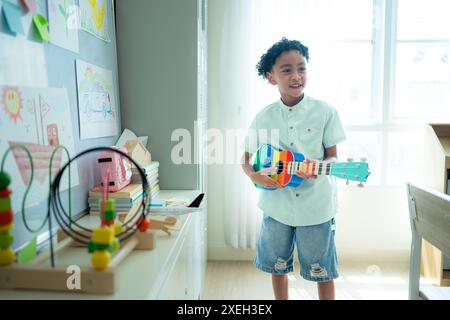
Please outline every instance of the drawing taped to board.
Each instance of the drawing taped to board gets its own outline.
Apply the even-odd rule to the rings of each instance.
[[[118,135],[117,115],[115,99],[115,92],[113,82],[112,71],[108,70],[92,65],[80,60],[76,60],[78,95],[78,104],[80,124],[80,139],[87,139]]]
[[[64,48],[73,52],[78,53],[79,49],[78,36],[78,10],[74,0],[49,0],[48,4],[49,22],[50,32],[52,36],[51,42],[55,45]]]
[[[79,0],[80,16],[80,24],[82,29],[86,31],[107,42],[111,42],[108,33],[107,17],[108,18],[107,11],[107,0]]]
[[[2,133],[0,140],[0,155],[4,155],[6,151],[10,146],[19,144],[24,146],[30,151],[33,161],[34,180],[25,206],[31,207],[47,201],[49,186],[49,176],[50,158],[58,145],[64,145],[73,156],[75,152],[73,134],[67,91],[66,89],[0,86],[0,112],[1,116],[0,129]],[[19,149],[14,149],[6,161],[5,168],[12,176],[13,202],[17,207],[13,208],[16,212],[20,210],[21,201],[26,187],[29,183],[32,169],[26,153]],[[51,173],[53,178],[68,158],[58,149],[53,160]],[[78,172],[76,164],[71,168],[72,182],[72,187],[78,185]],[[67,189],[69,181],[65,180],[62,184],[63,188]]]

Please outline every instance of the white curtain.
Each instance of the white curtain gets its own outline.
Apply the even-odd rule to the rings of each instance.
[[[330,39],[331,30],[319,27],[324,22],[317,18],[330,19],[338,8],[329,8],[330,0],[225,0],[227,3],[224,22],[221,34],[219,97],[220,130],[226,149],[222,173],[224,186],[224,202],[225,240],[227,244],[235,248],[256,248],[262,213],[257,207],[258,191],[243,172],[239,163],[239,159],[243,151],[240,147],[245,132],[254,116],[261,109],[279,98],[278,90],[256,75],[256,65],[262,55],[272,45],[283,37],[299,40],[309,45],[320,41],[322,48]],[[235,130],[241,133],[236,140],[226,136],[227,130]],[[313,80],[310,86],[314,87]]]
[[[227,244],[235,248],[255,248],[261,219],[261,214],[256,206],[257,196],[257,190],[243,172],[239,163],[240,150],[239,146],[242,140],[242,134],[234,140],[226,137],[227,132],[243,132],[247,128],[256,109],[254,93],[255,81],[255,37],[253,36],[255,24],[254,9],[257,0],[230,0],[228,5],[222,32],[220,58],[219,102],[220,106],[220,130],[225,139],[226,152],[223,156],[224,165],[222,170],[224,187],[224,202],[225,240]]]
[[[239,161],[243,151],[241,145],[245,133],[251,121],[258,111],[279,97],[275,87],[271,87],[268,83],[257,76],[256,65],[263,53],[275,42],[280,40],[282,36],[290,36],[279,30],[289,30],[288,26],[271,26],[273,15],[284,16],[291,18],[292,13],[299,5],[299,1],[295,0],[274,1],[268,0],[228,0],[221,38],[220,65],[220,89],[219,100],[220,130],[223,136],[227,151],[224,155],[224,163],[222,172],[224,187],[224,202],[225,240],[227,244],[235,248],[255,248],[257,241],[262,217],[262,213],[257,207],[258,190],[243,172]],[[227,136],[227,132],[232,134]]]

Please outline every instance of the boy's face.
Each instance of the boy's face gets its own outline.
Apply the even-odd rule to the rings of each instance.
[[[296,50],[292,50],[283,53],[277,58],[276,62],[273,66],[271,72],[267,72],[267,78],[271,84],[277,86],[283,101],[287,106],[292,106],[298,103],[303,97],[304,89],[307,82],[307,78],[306,61],[305,57]]]

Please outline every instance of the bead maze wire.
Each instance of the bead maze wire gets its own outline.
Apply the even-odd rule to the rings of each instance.
[[[122,224],[123,230],[117,237],[119,241],[125,241],[134,235],[138,230],[137,225],[146,218],[147,204],[149,196],[147,192],[148,184],[144,171],[140,167],[129,155],[117,149],[106,147],[98,147],[86,150],[80,153],[66,163],[57,174],[50,188],[50,193],[48,199],[50,213],[50,207],[58,224],[65,234],[81,244],[88,245],[91,237],[93,230],[85,227],[73,220],[70,214],[66,212],[62,203],[60,195],[60,184],[65,170],[75,161],[86,154],[103,151],[116,152],[128,159],[137,169],[141,178],[143,190],[143,198],[141,204],[141,210],[137,210],[132,217]],[[52,226],[52,219],[51,214],[48,214],[48,218],[50,234],[50,242],[51,246],[50,250],[52,267],[54,267],[53,237],[51,230]]]

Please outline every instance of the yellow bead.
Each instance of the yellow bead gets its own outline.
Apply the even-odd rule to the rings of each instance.
[[[106,269],[111,259],[111,256],[109,252],[105,250],[101,250],[94,252],[92,256],[91,261],[93,267],[98,270],[102,270]]]
[[[116,236],[121,234],[122,232],[123,234],[123,229],[122,225],[121,225],[117,223],[113,225],[112,228],[114,229],[115,235]]]
[[[99,227],[94,230],[92,237],[92,241],[97,244],[109,244],[113,242],[114,240],[114,229],[109,227]]]
[[[14,224],[12,222],[11,224],[3,226],[0,226],[0,232],[4,232],[9,231],[14,228]]]
[[[5,250],[0,250],[0,266],[5,266],[13,264],[15,260],[15,252],[10,248],[9,248]]]

